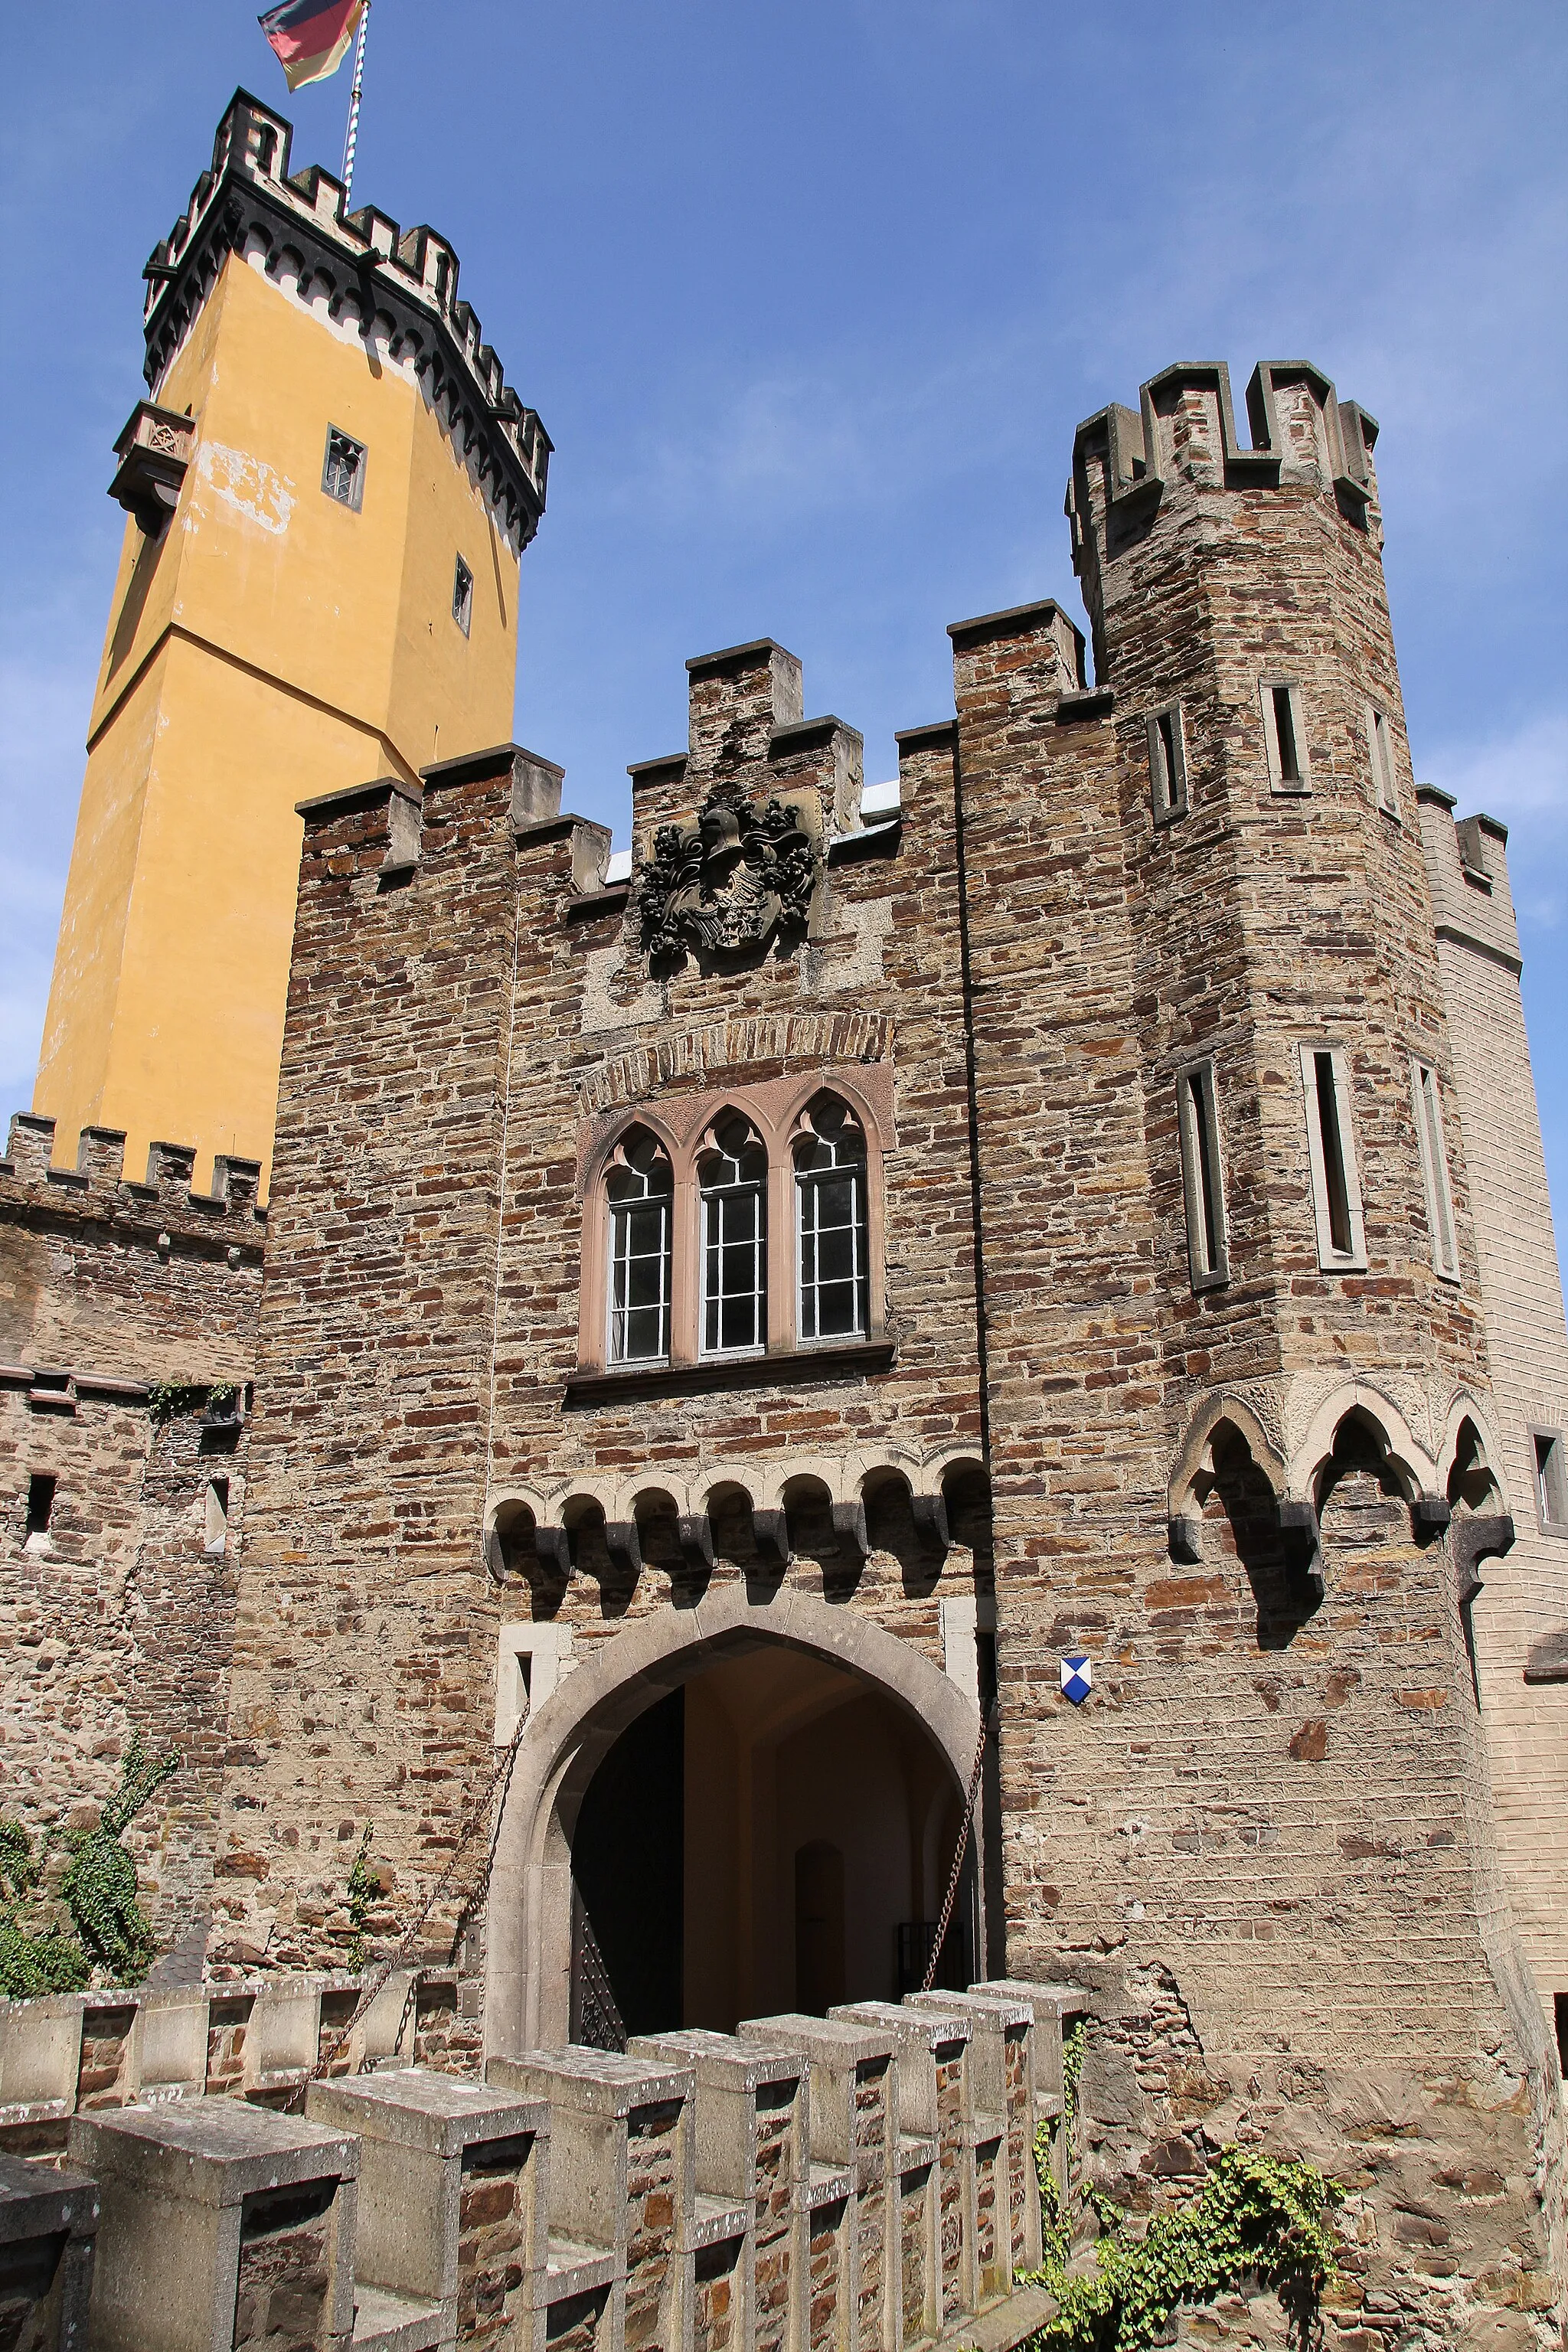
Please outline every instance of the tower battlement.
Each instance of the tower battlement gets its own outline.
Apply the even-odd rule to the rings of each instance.
[[[270,278],[290,270],[302,296],[310,289],[325,296],[329,318],[354,315],[365,338],[379,331],[393,361],[412,366],[474,457],[510,531],[521,546],[531,539],[543,512],[551,441],[538,416],[506,383],[503,368],[470,305],[458,298],[459,263],[450,245],[426,224],[405,230],[371,205],[346,213],[342,184],[319,165],[290,173],[291,122],[240,89],[217,126],[211,166],[196,181],[189,205],[148,260],[144,320],[146,383],[156,392],[232,251],[259,261]]]
[[[1173,362],[1141,385],[1139,412],[1114,402],[1079,425],[1066,499],[1075,569],[1081,575],[1089,558],[1089,536],[1096,528],[1135,527],[1151,520],[1164,492],[1181,483],[1209,491],[1315,487],[1335,499],[1349,522],[1370,529],[1378,501],[1373,451],[1378,434],[1377,421],[1355,403],[1340,401],[1331,380],[1310,362],[1259,362],[1248,381],[1246,398],[1252,446],[1244,448],[1238,439],[1226,362]]]

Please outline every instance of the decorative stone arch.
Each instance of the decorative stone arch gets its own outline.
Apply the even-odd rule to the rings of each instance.
[[[754,1605],[743,1591],[726,1584],[687,1610],[664,1606],[625,1625],[564,1677],[529,1721],[521,1741],[498,1829],[488,1908],[486,2054],[510,2054],[566,2042],[570,2029],[572,1869],[568,1830],[593,1774],[622,1731],[652,1704],[712,1664],[773,1642],[814,1654],[858,1675],[899,1706],[934,1741],[963,1801],[981,1734],[980,1711],[957,1685],[919,1650],[854,1611],[790,1591]],[[972,1885],[984,1885],[982,1809],[977,1809],[971,1837]],[[975,1906],[977,1973],[985,1975],[984,1910]]]
[[[1254,1461],[1280,1501],[1297,1490],[1289,1484],[1286,1464],[1254,1408],[1240,1398],[1222,1392],[1207,1397],[1193,1417],[1173,1463],[1168,1485],[1168,1519],[1173,1523],[1199,1517],[1194,1488],[1200,1477],[1214,1471],[1213,1447],[1215,1437],[1225,1427],[1233,1430],[1247,1444]]]
[[[1358,1415],[1372,1426],[1405,1500],[1412,1505],[1438,1491],[1436,1466],[1429,1453],[1415,1438],[1402,1412],[1384,1392],[1363,1382],[1351,1382],[1335,1389],[1319,1407],[1289,1465],[1289,1493],[1317,1505],[1319,1483],[1331,1458],[1341,1427],[1348,1417]]]
[[[1498,1492],[1500,1512],[1512,1514],[1502,1449],[1489,1409],[1468,1390],[1458,1391],[1449,1405],[1436,1464],[1436,1492],[1446,1496],[1455,1465],[1461,1431],[1467,1422],[1473,1425],[1479,1440],[1484,1465]]]

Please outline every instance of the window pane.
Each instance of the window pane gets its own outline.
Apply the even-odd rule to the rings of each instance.
[[[659,1357],[665,1352],[662,1339],[662,1310],[658,1307],[640,1307],[633,1310],[626,1318],[625,1354],[627,1359],[636,1360]]]
[[[727,1349],[755,1346],[758,1342],[756,1304],[752,1297],[749,1295],[741,1298],[727,1298],[722,1303],[721,1314],[721,1346]]]
[[[821,1234],[819,1238],[817,1279],[823,1283],[852,1280],[856,1271],[853,1230],[840,1228]]]
[[[819,1331],[823,1335],[837,1335],[852,1333],[859,1328],[856,1284],[850,1282],[824,1283],[818,1294]]]

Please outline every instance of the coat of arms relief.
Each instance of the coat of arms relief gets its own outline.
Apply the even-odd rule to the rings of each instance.
[[[690,951],[739,954],[763,946],[773,935],[804,934],[821,869],[820,851],[795,809],[774,797],[752,801],[711,795],[693,824],[659,826],[636,892],[643,945],[653,964],[676,961]]]

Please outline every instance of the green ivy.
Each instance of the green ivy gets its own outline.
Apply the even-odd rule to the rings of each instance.
[[[1042,2204],[1044,2262],[1031,2283],[1046,2285],[1058,2303],[1053,2317],[1030,2339],[1024,2352],[1140,2352],[1160,2340],[1178,2306],[1202,2304],[1254,2278],[1276,2291],[1304,2336],[1335,2260],[1335,2237],[1325,2215],[1343,2191],[1311,2164],[1272,2158],[1231,2144],[1219,2151],[1196,2194],[1152,2218],[1140,2237],[1131,2235],[1125,2217],[1104,2193],[1087,2183],[1082,2192],[1100,2228],[1092,2273],[1070,2275],[1073,2201],[1070,2177],[1072,2129],[1084,2052],[1082,2021],[1064,2037],[1064,2109],[1059,2127],[1069,2186],[1064,2194],[1052,2166],[1053,2131],[1043,2126],[1034,2142]]]
[[[86,1957],[75,1938],[58,1930],[27,1924],[28,1903],[38,1885],[42,1871],[26,1828],[13,1817],[0,1815],[0,1997],[21,1999],[81,1990],[91,1973]]]
[[[96,1967],[113,1984],[140,1982],[157,1949],[153,1931],[138,1904],[135,1865],[121,1842],[123,1832],[183,1760],[176,1752],[156,1760],[149,1758],[137,1733],[132,1734],[122,1760],[119,1789],[103,1808],[98,1828],[52,1833],[70,1856],[59,1881],[58,1893],[75,1933],[36,1909],[43,1865],[23,1824],[8,1817],[0,1818],[0,1994],[17,1999],[81,1990],[90,1981]]]
[[[150,1412],[154,1423],[162,1425],[175,1418],[200,1410],[220,1409],[232,1403],[239,1393],[236,1383],[213,1384],[184,1382],[156,1382],[150,1385],[148,1394]]]
[[[346,1954],[349,1968],[357,1973],[363,1969],[366,1959],[365,1934],[374,1904],[381,1892],[379,1878],[368,1857],[373,1827],[367,1823],[363,1832],[361,1842],[349,1874],[347,1888],[351,1937]]]

